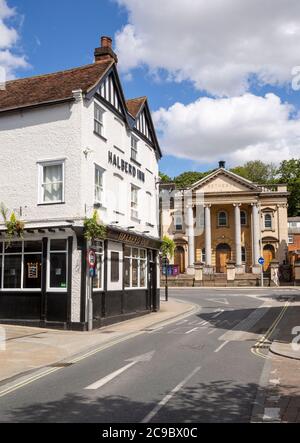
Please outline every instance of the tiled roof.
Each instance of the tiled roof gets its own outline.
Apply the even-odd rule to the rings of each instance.
[[[55,73],[28,78],[21,79],[7,82],[5,86],[5,90],[0,90],[0,112],[8,110],[21,108],[70,99],[73,97],[72,91],[81,89],[84,93],[97,84],[106,72],[113,64],[111,61],[104,61],[81,67]]]
[[[126,101],[127,108],[130,114],[131,114],[135,119],[138,114],[142,106],[143,106],[147,99],[147,97],[139,97],[141,98],[137,98],[129,100]]]

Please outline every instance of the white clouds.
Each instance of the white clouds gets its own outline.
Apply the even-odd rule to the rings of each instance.
[[[16,16],[16,12],[14,9],[9,7],[6,0],[0,0],[0,67],[5,71],[6,75],[6,79],[12,78],[15,69],[29,66],[28,65],[24,56],[23,55],[19,55],[14,52],[14,49],[19,40],[18,31],[14,28],[8,24],[8,20]]]
[[[116,0],[121,5],[126,7],[129,13],[129,22],[116,36],[117,49],[122,69],[127,71],[144,64],[154,71],[160,68],[166,69],[175,81],[191,80],[199,90],[205,90],[216,96],[228,96],[244,94],[249,88],[249,80],[254,73],[262,84],[281,84],[291,81],[291,69],[299,64],[300,16],[300,0],[206,0],[153,0],[149,1],[133,0]]]
[[[232,164],[239,164],[249,160],[260,159],[267,161],[278,162],[287,158],[300,155],[300,118],[291,119],[293,109],[290,105],[281,102],[280,98],[273,94],[268,94],[264,97],[260,97],[247,93],[240,97],[213,99],[204,97],[186,106],[180,103],[176,103],[168,109],[161,109],[154,113],[154,119],[156,126],[162,133],[161,142],[165,154],[173,155],[179,157],[192,159],[200,163],[216,162],[222,158],[226,159]]]

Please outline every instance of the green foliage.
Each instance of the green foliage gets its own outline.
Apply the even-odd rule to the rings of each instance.
[[[279,176],[278,181],[288,185],[288,190],[291,194],[288,200],[289,206],[289,216],[300,216],[300,159],[292,159],[290,160],[286,160],[282,162],[278,170],[278,174]]]
[[[272,163],[265,163],[259,160],[254,161],[250,161],[243,166],[239,166],[235,168],[231,169],[231,172],[235,173],[240,176],[258,184],[270,184],[275,183],[277,174],[278,172],[276,166]]]
[[[207,175],[211,172],[210,171],[206,172],[189,171],[183,173],[175,178],[174,181],[177,187],[182,189],[187,188],[191,186],[202,179]]]
[[[176,246],[174,241],[167,236],[164,236],[162,242],[161,250],[163,258],[168,258],[172,259],[174,255],[175,249]]]
[[[3,205],[5,204],[1,203],[0,211],[4,221],[7,231],[6,230],[7,245],[10,246],[12,239],[16,236],[20,238],[23,238],[23,234],[25,225],[21,220],[18,220],[14,212],[13,211],[8,219],[8,209]]]
[[[107,230],[105,226],[101,223],[99,219],[97,210],[95,210],[92,217],[90,218],[86,218],[84,222],[84,235],[87,240],[92,241],[99,239],[105,239],[107,234]]]
[[[161,183],[171,183],[173,181],[167,174],[160,172],[159,174],[161,181]]]

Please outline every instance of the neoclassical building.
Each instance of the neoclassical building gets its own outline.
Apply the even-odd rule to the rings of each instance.
[[[160,215],[161,233],[175,240],[176,248],[173,263],[178,266],[181,274],[194,274],[195,263],[203,263],[205,274],[222,274],[226,272],[228,262],[235,265],[237,274],[256,274],[261,272],[259,258],[263,256],[265,260],[264,271],[269,272],[272,259],[277,259],[281,265],[287,261],[288,245],[287,202],[288,193],[285,185],[262,186],[251,182],[225,169],[225,162],[220,162],[218,169],[189,188],[181,190],[176,189],[174,185],[161,185],[161,196]]]

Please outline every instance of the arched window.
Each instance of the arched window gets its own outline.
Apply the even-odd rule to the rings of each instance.
[[[246,251],[245,247],[242,247],[241,250],[242,259],[242,263],[246,263]]]
[[[204,247],[202,250],[202,254],[201,259],[202,263],[206,263],[206,252]]]
[[[246,226],[247,224],[247,215],[246,211],[241,211],[241,224],[242,226]]]
[[[218,225],[219,227],[223,227],[228,225],[228,221],[227,214],[225,211],[222,211],[218,213]]]
[[[270,214],[265,214],[264,219],[264,223],[265,229],[272,229],[272,215]]]

